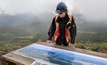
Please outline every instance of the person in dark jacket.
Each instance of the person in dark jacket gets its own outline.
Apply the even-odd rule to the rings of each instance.
[[[54,42],[58,45],[68,46],[69,43],[71,43],[73,48],[75,48],[75,44],[76,30],[76,25],[74,19],[72,15],[68,15],[67,5],[66,7],[65,3],[61,2],[57,5],[56,12],[57,14],[58,12],[58,15],[54,17],[51,25],[48,32],[49,37],[47,41],[46,42],[46,43],[50,43]]]

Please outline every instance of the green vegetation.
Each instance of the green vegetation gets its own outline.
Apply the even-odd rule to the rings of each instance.
[[[97,52],[100,52],[107,53],[107,42],[100,42],[102,43],[93,42],[87,41],[89,42],[83,42],[85,43],[81,42],[77,43],[76,47],[83,49],[89,50]]]
[[[0,28],[0,55],[7,53],[11,51],[14,51],[15,50],[31,44],[38,41],[42,41],[45,42],[47,40],[48,36],[47,37],[47,32],[49,28],[49,26],[47,27],[48,24],[46,23],[42,24],[37,22],[35,23],[31,23],[33,24],[19,26],[13,27],[8,27]],[[94,51],[99,52],[107,53],[107,29],[106,29],[107,27],[100,27],[102,28],[98,27],[100,28],[96,27],[87,27],[87,28],[83,26],[84,27],[78,27],[78,30],[76,40],[76,47],[80,48]]]
[[[30,30],[30,31],[26,29],[28,29],[27,26],[25,30],[25,28],[23,29],[22,30],[23,26],[22,28],[18,27],[19,28],[15,27],[17,28],[10,27],[8,28],[4,28],[0,29],[0,56],[9,52],[23,47],[38,41],[44,41],[48,38],[46,38],[47,36],[45,32],[44,34],[45,30],[44,32],[42,31],[43,32],[40,31],[39,33],[35,27],[35,31],[33,28],[34,31]]]

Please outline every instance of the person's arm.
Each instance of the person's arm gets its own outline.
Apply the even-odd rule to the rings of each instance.
[[[72,19],[72,28],[73,30],[72,31],[74,32],[74,36],[78,35],[77,34],[77,29],[75,21],[73,17],[72,16],[73,21]]]
[[[47,42],[47,43],[52,41],[52,38],[54,34],[56,28],[55,21],[55,16],[52,21],[51,25],[48,32],[48,37],[49,35]]]
[[[70,32],[71,39],[71,43],[74,44],[75,44],[75,38],[77,33],[76,28],[75,20],[74,19],[72,15],[72,20]]]

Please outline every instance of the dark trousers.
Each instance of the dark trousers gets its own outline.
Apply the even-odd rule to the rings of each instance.
[[[59,37],[56,42],[57,45],[62,45],[60,46],[64,45],[62,46],[68,46],[68,43],[66,43],[66,39],[65,38],[61,38]]]

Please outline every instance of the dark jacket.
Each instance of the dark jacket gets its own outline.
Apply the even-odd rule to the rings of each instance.
[[[60,35],[59,38],[64,39],[65,37],[65,29],[64,31],[65,27],[66,24],[68,29],[69,27],[70,33],[70,35],[72,39],[71,38],[71,43],[74,43],[72,41],[73,37],[74,39],[76,35],[76,26],[73,16],[72,17],[72,23],[67,25],[67,23],[70,19],[67,13],[66,16],[63,18],[58,17],[56,21],[57,22],[60,24],[60,32],[59,30]],[[54,33],[56,29],[55,21],[55,17],[54,17],[48,32],[49,37],[48,40],[52,40],[52,38],[54,35]]]

